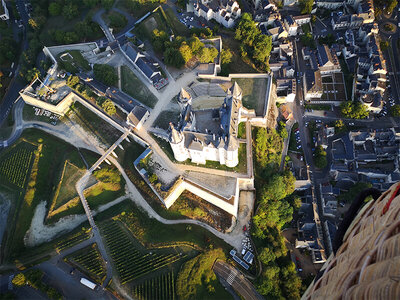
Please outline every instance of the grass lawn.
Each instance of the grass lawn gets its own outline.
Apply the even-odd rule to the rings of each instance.
[[[68,116],[76,121],[85,128],[92,132],[96,136],[100,139],[100,141],[111,146],[122,134],[119,130],[115,128],[110,124],[98,116],[90,110],[78,102],[75,102],[71,107],[71,111]]]
[[[140,79],[126,66],[121,66],[121,80],[122,90],[145,105],[149,107],[154,108],[154,107],[158,100]]]
[[[169,127],[169,122],[175,122],[180,119],[179,118],[180,112],[176,110],[165,110],[160,113],[155,122],[153,125],[153,127],[158,127],[164,129],[168,129]]]
[[[246,137],[246,123],[242,122],[238,125],[238,138],[245,139]]]
[[[55,196],[53,209],[56,209],[68,202],[70,200],[78,196],[75,186],[78,180],[82,177],[86,170],[81,169],[70,163],[66,160],[64,167],[61,177],[61,180]]]
[[[267,78],[233,78],[232,81],[238,83],[242,90],[243,94],[242,102],[245,107],[249,109],[255,109],[257,115],[261,115],[263,111],[265,99],[265,95],[267,86]]]
[[[90,71],[91,69],[89,64],[87,60],[84,58],[79,50],[69,50],[64,52],[59,55],[60,56],[65,53],[69,53],[72,57],[72,59],[68,56],[64,56],[63,59],[64,63],[71,63],[82,69],[86,71]]]
[[[327,110],[325,111],[331,110],[331,105],[327,104],[305,104],[305,108],[307,109],[320,110]]]
[[[163,11],[165,11],[165,13],[168,25],[173,29],[174,33],[178,36],[188,36],[190,35],[190,31],[188,27],[181,23],[176,16],[174,12],[171,8],[167,8]]]
[[[223,37],[222,39],[224,48],[229,48],[233,54],[231,63],[227,65],[222,66],[223,68],[222,67],[221,73],[225,76],[226,76],[231,73],[259,73],[257,70],[243,60],[240,55],[240,42],[234,39],[234,38],[233,34],[231,37]],[[231,34],[230,31],[229,34]]]
[[[298,151],[297,148],[297,143],[295,133],[296,130],[299,126],[297,122],[292,126],[291,132],[289,144],[288,149],[290,151],[294,151],[294,152]]]

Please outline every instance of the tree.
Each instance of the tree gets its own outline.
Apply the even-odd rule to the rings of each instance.
[[[14,286],[19,287],[24,286],[26,283],[26,279],[24,274],[22,273],[18,273],[17,276],[16,274],[12,280],[12,282]]]
[[[338,133],[346,132],[347,130],[347,128],[344,122],[342,121],[344,120],[338,119],[340,120],[336,120],[334,125],[335,129],[337,132]]]
[[[108,114],[110,115],[114,115],[116,112],[116,108],[114,104],[110,99],[106,99],[102,104],[101,106],[104,111]]]
[[[179,49],[179,51],[185,62],[186,64],[193,56],[193,54],[191,49],[189,45],[185,42],[183,42]]]
[[[272,47],[272,40],[270,36],[267,36],[263,34],[260,34],[255,38],[254,43],[253,58],[257,61],[261,63],[267,63],[269,58]]]
[[[390,109],[390,113],[392,114],[392,116],[396,117],[400,117],[400,106],[399,104],[395,104],[397,105],[393,105]]]
[[[95,64],[93,68],[95,78],[102,82],[106,85],[111,86],[116,84],[118,80],[118,76],[114,68],[108,65],[99,64]]]
[[[193,54],[196,55],[197,55],[202,48],[204,48],[204,43],[201,42],[198,37],[193,37],[189,39],[188,43],[190,47]]]
[[[101,6],[107,10],[111,9],[114,3],[114,0],[101,0]]]
[[[72,88],[74,88],[79,82],[79,78],[78,76],[74,76],[72,75],[68,77],[67,80],[67,85]]]
[[[252,46],[253,42],[257,36],[258,36],[262,33],[261,32],[256,25],[256,24],[252,19],[251,15],[248,13],[244,13],[241,18],[241,20],[235,32],[235,39],[242,41],[245,45],[247,45]]]
[[[366,105],[363,104],[359,101],[345,101],[340,105],[340,109],[343,116],[348,118],[357,119],[363,119],[369,116]]]
[[[314,159],[316,167],[322,169],[326,167],[327,165],[327,154],[326,152],[320,144],[319,146],[317,146],[314,152]]]
[[[169,42],[169,37],[165,31],[159,31],[158,29],[154,29],[152,33],[152,40],[153,48],[154,48],[156,52],[161,52],[165,51],[165,44],[168,40]]]
[[[36,77],[40,75],[40,71],[35,67],[27,71],[27,73],[25,75],[25,79],[29,82],[30,82],[36,78],[34,77]]]
[[[314,3],[314,0],[299,0],[299,4],[301,12],[301,14],[310,14],[312,10],[312,7]]]
[[[14,60],[16,56],[15,57],[16,49],[16,44],[14,40],[12,38],[8,37],[3,37],[0,44],[0,64],[4,64],[6,62],[10,62]]]
[[[398,1],[396,0],[389,0],[387,5],[386,9],[389,15],[390,14],[391,14],[396,7],[398,3]]]
[[[209,63],[214,61],[214,60],[218,55],[218,51],[217,49],[213,47],[207,48],[208,47],[203,47],[200,51],[198,57],[200,62],[203,63]]]
[[[62,10],[62,14],[67,20],[71,20],[77,16],[78,16],[79,13],[78,6],[72,3],[65,4]]]
[[[99,0],[83,0],[84,5],[87,7],[92,8],[96,6],[97,4],[98,6]]]
[[[166,49],[164,53],[164,60],[167,65],[169,65],[173,66],[177,68],[181,68],[185,63],[185,62],[180,52],[176,49],[172,47],[170,47]]]
[[[226,49],[222,49],[221,56],[221,63],[224,64],[228,64],[232,61],[232,57],[233,55],[229,48],[224,48]]]
[[[121,14],[114,12],[113,13],[109,15],[110,27],[111,27],[118,31],[119,30],[125,27],[127,23],[127,20],[125,16]]]
[[[57,2],[51,2],[49,5],[48,10],[50,15],[53,16],[59,16],[61,14],[62,10],[62,9],[61,5]]]

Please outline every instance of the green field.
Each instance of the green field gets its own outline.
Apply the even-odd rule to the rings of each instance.
[[[179,119],[180,112],[177,110],[163,110],[158,116],[155,122],[154,121],[153,127],[158,127],[164,129],[168,129],[169,127],[169,123],[172,122],[177,122]]]
[[[25,186],[33,159],[34,152],[38,147],[30,143],[24,141],[20,141],[20,142],[0,153],[0,179],[3,184],[10,183],[15,186],[19,188],[23,189]]]
[[[126,66],[121,66],[121,80],[122,90],[129,95],[136,99],[143,104],[149,107],[154,108],[158,100],[142,81]]]
[[[231,82],[237,82],[242,90],[243,96],[242,101],[244,106],[249,109],[255,109],[257,115],[261,115],[263,113],[267,83],[267,79],[263,78],[233,78]]]
[[[77,251],[69,255],[64,259],[75,266],[82,272],[101,285],[106,276],[106,270],[105,263],[101,256],[96,244],[95,243],[91,245]]]
[[[69,117],[76,121],[86,129],[91,132],[98,137],[100,141],[110,146],[123,134],[120,131],[88,109],[81,104],[77,102],[73,105],[70,110]]]
[[[169,272],[147,280],[144,283],[134,286],[131,291],[131,294],[135,296],[135,299],[142,300],[150,300],[154,299],[167,300],[172,300],[176,299],[175,289],[174,274],[173,272]]]
[[[79,50],[68,50],[58,55],[59,61],[63,62],[62,63],[62,64],[67,65],[67,63],[70,67],[69,69],[71,70],[75,68],[77,72],[79,69],[83,69],[84,71],[88,71],[92,70],[87,60],[84,58]],[[66,55],[61,59],[62,54],[70,54]]]
[[[155,253],[155,251],[140,251],[138,246],[134,243],[120,223],[114,220],[110,220],[100,225],[109,251],[119,275],[121,283],[124,284],[165,267],[174,263],[181,259],[185,258],[186,255],[181,255],[172,251],[167,254]]]
[[[83,169],[80,169],[67,161],[66,161],[62,172],[61,179],[60,183],[55,196],[54,203],[54,207],[51,209],[56,209],[68,202],[70,200],[78,196],[75,186],[78,180],[82,177],[85,172]]]

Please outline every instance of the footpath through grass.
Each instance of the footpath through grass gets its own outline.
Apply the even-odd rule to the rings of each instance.
[[[154,108],[158,100],[142,81],[126,66],[121,66],[121,80],[122,90],[129,95],[136,99],[143,104],[149,107]]]

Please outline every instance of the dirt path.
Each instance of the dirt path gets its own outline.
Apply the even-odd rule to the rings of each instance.
[[[76,215],[72,215],[62,218],[54,224],[50,225],[45,225],[44,222],[46,215],[46,201],[42,201],[36,208],[35,211],[30,228],[25,235],[24,240],[24,244],[30,247],[38,245],[42,243],[51,241],[57,236],[63,233],[69,232],[87,220],[86,214]],[[121,202],[127,198],[126,195],[124,195],[106,204],[101,206],[97,209],[93,211],[93,215],[103,211]]]

